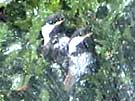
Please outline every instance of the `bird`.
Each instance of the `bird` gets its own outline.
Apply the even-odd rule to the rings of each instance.
[[[43,37],[44,42],[42,46],[43,52],[42,52],[45,58],[49,60],[47,61],[52,61],[54,64],[54,62],[59,64],[62,65],[64,59],[67,55],[68,51],[68,43],[70,39],[66,34],[64,31],[64,24],[63,24],[65,19],[63,15],[59,12],[57,12],[49,16],[48,17],[46,21],[43,25],[41,29],[41,33]]]
[[[41,28],[41,33],[43,37],[43,43],[40,47],[41,49],[41,53],[44,57],[48,64],[48,68],[46,69],[45,70],[45,75],[47,75],[52,76],[49,78],[52,78],[54,83],[55,79],[56,80],[62,84],[64,77],[67,71],[68,63],[68,45],[70,38],[71,37],[67,36],[67,32],[65,32],[65,28],[66,29],[64,25],[65,19],[64,15],[60,12],[56,12],[49,16],[47,18],[45,22]],[[50,75],[51,74],[53,75]]]
[[[42,47],[41,45],[42,51],[42,53],[45,59],[49,65],[47,66],[49,67],[44,69],[46,70],[43,70],[44,75],[50,81],[49,88],[53,91],[51,92],[57,95],[55,96],[61,95],[59,96],[63,96],[62,89],[61,89],[63,85],[62,86],[66,70],[67,72],[68,62],[68,44],[70,40],[70,38],[65,31],[65,25],[64,27],[65,18],[61,13],[57,12],[47,17],[46,21],[41,28],[41,33],[43,37],[43,42],[44,40]]]
[[[70,92],[75,84],[76,83],[80,80],[81,77],[86,74],[91,74],[89,75],[95,74],[95,73],[97,70],[97,61],[96,57],[95,46],[93,36],[92,28],[86,27],[84,27],[77,29],[73,34],[71,37],[71,38],[68,45],[69,49],[68,47],[68,51],[69,63],[68,72],[65,78],[64,83],[64,87],[67,92]]]

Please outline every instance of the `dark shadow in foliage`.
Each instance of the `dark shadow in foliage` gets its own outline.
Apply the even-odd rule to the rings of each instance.
[[[10,80],[5,76],[1,77],[0,78],[0,91],[4,91],[5,90],[6,91],[7,89],[7,91],[11,88],[12,84],[11,80]]]
[[[6,16],[7,14],[8,20],[8,21],[12,22],[12,23],[18,20],[25,20],[26,18],[26,12],[25,5],[23,3],[19,3],[19,0],[18,2],[14,1],[12,1],[8,4],[7,5],[5,11]]]
[[[104,6],[100,6],[97,8],[96,17],[96,18],[100,19],[104,19],[108,14],[109,11],[106,5],[102,5]]]
[[[62,6],[61,9],[67,11],[71,10],[71,9],[68,5],[66,0],[60,0],[60,5]]]
[[[5,14],[5,7],[3,6],[1,7],[0,8],[0,21],[5,22],[7,21],[7,18]]]

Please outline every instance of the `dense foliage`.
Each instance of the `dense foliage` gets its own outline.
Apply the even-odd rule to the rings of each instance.
[[[87,85],[84,87],[79,87],[75,96],[80,101],[134,101],[135,99],[135,59],[135,52],[134,54],[135,46],[135,0],[133,0],[128,4],[125,3],[125,0],[9,0],[9,2],[0,3],[0,101],[53,101],[66,101],[68,97],[67,93],[63,90],[63,85],[57,81],[56,74],[51,71],[48,64],[38,50],[41,45],[43,39],[39,32],[47,16],[53,13],[58,11],[62,12],[65,16],[66,20],[65,24],[68,29],[68,33],[72,34],[75,28],[78,28],[84,26],[92,26],[97,44],[96,47],[96,51],[99,57],[100,70],[93,76],[89,76],[82,79],[87,79]]]

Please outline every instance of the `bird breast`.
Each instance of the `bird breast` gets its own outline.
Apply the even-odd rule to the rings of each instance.
[[[87,68],[88,66],[93,64],[95,61],[93,58],[92,54],[89,52],[85,52],[81,54],[80,54],[77,56],[70,56],[71,62],[71,64],[69,68],[72,75],[75,75],[76,77],[80,76],[79,77],[84,74],[88,73],[88,69],[90,68]]]

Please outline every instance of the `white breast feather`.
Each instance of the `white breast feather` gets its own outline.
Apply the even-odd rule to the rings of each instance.
[[[70,38],[65,36],[65,37],[60,38],[58,43],[55,44],[54,47],[55,48],[63,49],[64,48],[68,45]]]
[[[55,26],[53,25],[49,25],[51,24],[45,23],[47,24],[43,26],[42,29],[42,33],[44,40],[44,45],[46,45],[50,40],[49,34],[51,33]]]
[[[69,46],[69,54],[73,54],[71,53],[76,52],[76,47],[79,43],[83,41],[85,37],[75,37],[70,41]]]
[[[92,54],[87,52],[86,52],[82,54],[81,54],[78,56],[70,56],[70,58],[73,63],[74,64],[69,67],[69,68],[71,72],[71,74],[76,76],[77,77],[82,75],[88,72],[87,71],[86,69],[88,68],[85,68],[93,62],[92,60],[91,62]]]

